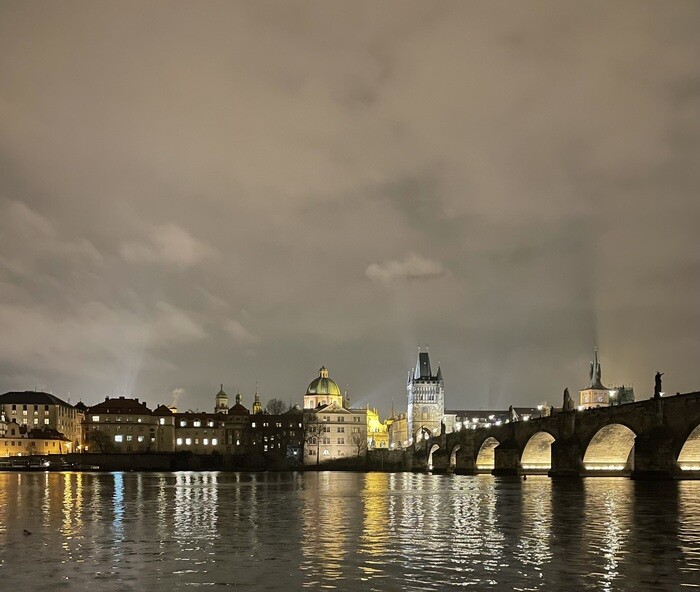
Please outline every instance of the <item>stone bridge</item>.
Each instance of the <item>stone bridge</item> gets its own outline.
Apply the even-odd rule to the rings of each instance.
[[[700,391],[621,405],[580,410],[554,412],[552,416],[511,422],[487,428],[465,429],[449,434],[444,433],[419,443],[413,454],[413,470],[467,474],[482,472],[503,474],[547,473],[552,477],[603,474],[625,474],[635,478],[679,478],[700,476]]]

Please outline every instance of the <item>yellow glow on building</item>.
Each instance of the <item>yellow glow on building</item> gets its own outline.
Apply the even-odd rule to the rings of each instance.
[[[368,448],[389,448],[389,442],[388,425],[380,420],[378,412],[376,409],[370,409],[368,406],[367,411],[367,428]]]

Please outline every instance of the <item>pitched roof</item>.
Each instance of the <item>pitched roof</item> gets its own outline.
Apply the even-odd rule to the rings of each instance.
[[[56,440],[71,441],[64,434],[54,429],[33,429],[28,431],[27,437],[31,439]]]
[[[229,414],[249,414],[249,410],[241,404],[239,403],[235,403],[229,410]]]
[[[93,406],[88,409],[88,413],[119,414],[130,414],[151,415],[152,413],[145,403],[141,402],[137,399],[120,397],[118,398],[106,398],[105,401]]]
[[[153,411],[153,415],[164,416],[174,415],[171,409],[165,405],[161,404]]]
[[[331,413],[346,413],[351,415],[352,411],[346,409],[334,402],[312,409],[317,413],[322,413],[320,412]]]
[[[38,391],[11,391],[0,395],[0,405],[7,404],[26,404],[59,405],[70,407],[72,407],[70,404],[57,397],[52,394]]]

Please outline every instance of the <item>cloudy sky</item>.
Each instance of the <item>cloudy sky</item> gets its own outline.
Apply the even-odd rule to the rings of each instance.
[[[257,380],[264,404],[272,396],[297,403],[323,363],[355,404],[405,407],[405,378],[420,345],[429,345],[432,361],[443,365],[449,408],[486,408],[560,401],[562,389],[585,387],[593,345],[599,344],[605,382],[634,384],[638,398],[652,393],[654,371],[663,370],[666,392],[700,389],[700,2],[686,2],[272,2],[5,2],[0,8],[0,389],[38,389],[90,403],[109,395],[137,395],[151,404],[176,400],[181,408],[210,408],[221,381],[231,396],[240,389],[248,406]]]

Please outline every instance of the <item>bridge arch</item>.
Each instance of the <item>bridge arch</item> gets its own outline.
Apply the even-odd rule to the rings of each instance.
[[[690,431],[690,432],[683,442],[677,460],[678,467],[682,470],[689,471],[700,471],[700,423]]]
[[[476,466],[477,470],[493,470],[495,466],[495,449],[500,443],[495,437],[487,437],[480,445],[476,458]]]
[[[521,465],[524,470],[549,470],[551,467],[551,446],[555,439],[549,432],[544,431],[540,431],[533,434],[528,440],[523,450],[521,457]]]
[[[594,471],[598,470],[607,471],[622,471],[632,468],[634,443],[637,435],[631,428],[621,423],[610,423],[598,429],[584,446],[583,466],[587,470]]]
[[[461,448],[461,444],[456,444],[452,449],[450,453],[449,460],[449,466],[448,464],[449,469],[454,471],[456,467],[457,461],[457,453]]]
[[[429,470],[432,470],[433,464],[433,455],[436,451],[440,450],[440,446],[437,444],[431,444],[433,445],[429,445],[427,461]]]

